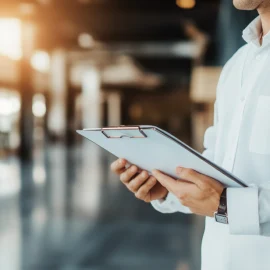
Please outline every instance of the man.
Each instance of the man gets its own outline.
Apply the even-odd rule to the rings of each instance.
[[[243,37],[247,44],[240,49],[229,61],[224,68],[219,81],[215,106],[215,124],[206,131],[204,144],[206,149],[203,155],[228,170],[248,184],[247,188],[225,188],[217,181],[188,168],[175,168],[180,179],[176,180],[154,169],[151,176],[145,171],[141,171],[134,165],[126,169],[126,161],[121,159],[111,165],[112,170],[119,175],[122,182],[139,198],[147,202],[151,202],[154,208],[163,213],[181,212],[198,214],[206,217],[206,225],[202,245],[202,270],[270,270],[270,237],[265,237],[270,235],[270,55],[270,0],[233,0],[236,8],[246,10],[257,9],[259,15],[243,32]]]

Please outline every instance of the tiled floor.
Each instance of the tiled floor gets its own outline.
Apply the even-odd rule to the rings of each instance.
[[[25,163],[21,164],[16,158],[11,158],[0,161],[0,270],[81,270],[85,269],[98,270],[131,270],[135,269],[148,270],[200,270],[200,244],[203,227],[203,220],[195,216],[179,214],[164,215],[157,212],[149,205],[139,201],[120,184],[117,178],[111,174],[108,168],[110,163],[114,158],[89,142],[84,142],[84,144],[72,149],[68,149],[62,145],[51,145],[44,151],[36,151],[34,162],[29,164]]]

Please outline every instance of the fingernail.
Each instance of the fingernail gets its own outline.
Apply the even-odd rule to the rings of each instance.
[[[178,173],[182,173],[181,172],[183,168],[183,167],[178,166],[176,169],[177,174]]]

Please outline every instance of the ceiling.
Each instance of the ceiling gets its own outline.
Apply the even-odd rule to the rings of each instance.
[[[22,16],[22,11],[26,4],[33,7],[30,18],[40,26],[40,43],[44,46],[54,46],[58,44],[63,44],[66,46],[74,46],[77,42],[77,37],[79,33],[84,32],[90,33],[96,39],[104,42],[117,41],[132,41],[136,42],[145,41],[178,41],[186,38],[181,26],[184,20],[193,20],[202,30],[212,34],[215,29],[213,26],[217,17],[219,2],[218,0],[198,0],[195,8],[188,10],[181,9],[176,5],[175,0],[26,0],[22,1],[16,0],[2,0],[1,5],[0,16]]]
[[[104,44],[124,44],[127,46],[136,46],[151,42],[152,45],[159,44],[159,46],[169,45],[175,42],[185,41],[189,39],[186,35],[183,29],[184,22],[190,21],[196,24],[201,31],[206,32],[210,39],[214,37],[219,6],[219,0],[198,0],[195,8],[188,10],[183,10],[177,6],[175,0],[26,0],[22,1],[16,0],[2,0],[1,5],[0,16],[5,16],[20,17],[31,21],[38,26],[37,48],[52,49],[59,46],[72,49],[79,49],[78,42],[78,36],[82,33],[88,33],[96,40]],[[189,74],[190,64],[185,58],[178,57],[178,59],[166,54],[161,57],[157,55],[148,55],[132,56],[147,70],[175,78],[182,72],[185,77],[188,72]],[[180,75],[178,80],[182,80]]]

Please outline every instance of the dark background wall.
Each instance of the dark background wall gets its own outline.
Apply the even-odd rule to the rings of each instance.
[[[229,59],[236,51],[240,47],[246,43],[242,38],[242,32],[249,23],[257,16],[258,16],[257,12],[253,11],[242,11],[235,9],[235,8],[230,0],[222,0],[220,6],[218,23],[216,39],[217,39],[217,65],[224,65]]]

